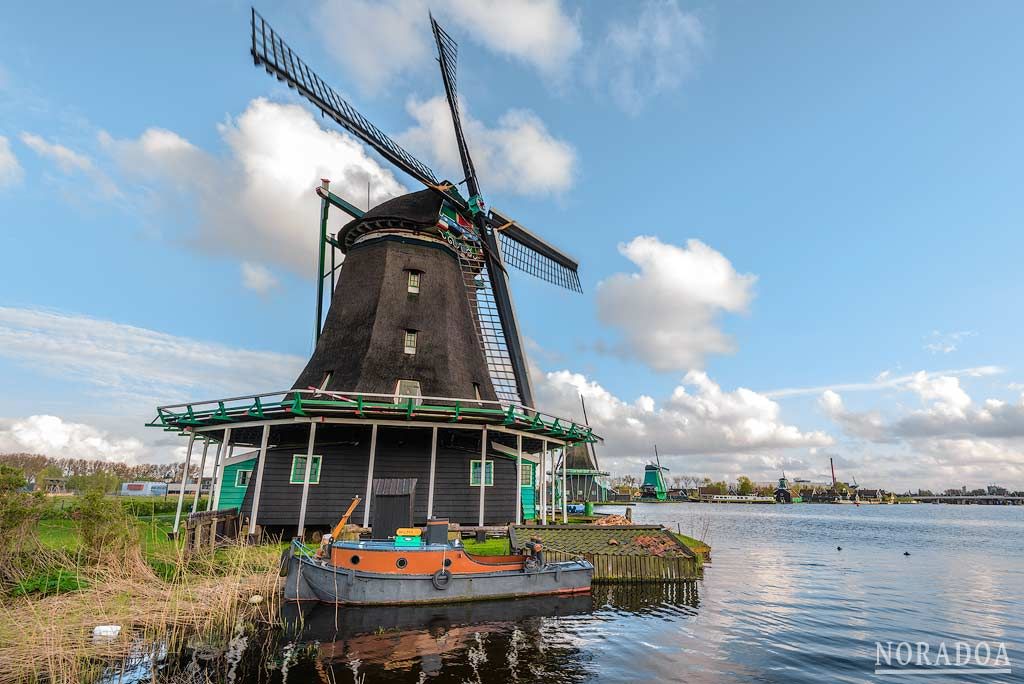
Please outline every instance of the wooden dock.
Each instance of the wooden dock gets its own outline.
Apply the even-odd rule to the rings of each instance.
[[[520,548],[526,541],[536,540],[543,544],[546,558],[553,561],[584,558],[594,565],[594,582],[656,582],[692,580],[701,577],[703,558],[691,550],[667,529],[659,525],[570,525],[510,526],[510,535],[513,548]]]

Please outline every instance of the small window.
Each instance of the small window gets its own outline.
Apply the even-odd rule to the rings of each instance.
[[[521,476],[522,486],[527,487],[534,487],[533,474],[533,464],[527,463],[523,463],[521,466]]]
[[[404,351],[406,354],[415,355],[417,350],[417,331],[406,330],[404,334]]]
[[[306,457],[303,453],[302,455],[294,455],[292,465],[290,480],[290,484],[303,484],[305,475],[306,461]],[[319,455],[312,456],[309,484],[318,484],[320,477],[320,469],[322,457]]]
[[[480,389],[480,385],[479,384],[474,382],[473,384],[474,392],[474,396],[476,400],[480,400],[481,398]]]
[[[319,387],[320,390],[325,390],[331,379],[334,371],[328,371],[325,375]]]
[[[481,460],[470,460],[470,486],[480,486],[480,480]],[[493,486],[493,468],[494,462],[489,459],[486,463],[486,477],[485,486]]]
[[[235,487],[246,487],[250,481],[252,470],[238,470],[236,472]]]
[[[404,403],[410,397],[421,397],[420,382],[413,380],[398,380],[396,387],[395,403]],[[414,404],[419,405],[423,402],[417,399]]]
[[[421,272],[410,270],[406,272],[408,277],[407,284],[407,289],[409,293],[415,294],[419,294],[420,290]]]

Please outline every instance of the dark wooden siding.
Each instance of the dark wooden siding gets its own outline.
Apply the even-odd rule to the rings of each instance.
[[[349,430],[347,440],[343,443],[333,440],[329,430],[323,430],[324,442],[318,441],[313,453],[323,456],[319,484],[310,484],[305,524],[310,527],[325,527],[334,525],[355,496],[365,497],[370,440],[370,426]],[[469,485],[470,461],[480,458],[480,432],[441,429],[439,433],[435,482],[434,515],[465,525],[478,524],[479,488]],[[416,524],[425,524],[428,498],[431,429],[427,428],[380,427],[373,478],[417,478],[415,505]],[[264,474],[258,520],[263,526],[289,528],[297,525],[303,485],[289,483],[293,454],[305,454],[305,446],[269,448]],[[515,519],[515,461],[492,454],[487,457],[494,460],[494,485],[487,488],[485,495],[485,523],[491,525],[507,524]],[[241,511],[247,516],[251,509],[256,475],[254,470],[252,483],[247,489]],[[362,524],[364,501],[353,514],[353,522]]]

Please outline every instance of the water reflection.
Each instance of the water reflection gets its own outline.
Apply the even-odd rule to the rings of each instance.
[[[286,636],[292,646],[317,645],[308,662],[292,664],[289,673],[293,678],[303,666],[309,675],[335,681],[416,681],[429,679],[481,682],[534,681],[554,678],[560,681],[583,681],[595,677],[586,648],[607,636],[592,628],[627,615],[672,619],[694,615],[700,603],[696,582],[680,583],[648,583],[628,585],[597,585],[590,596],[550,597],[431,606],[340,608],[323,605],[285,606]]]

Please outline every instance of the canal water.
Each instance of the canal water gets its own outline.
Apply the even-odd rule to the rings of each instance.
[[[714,554],[702,580],[684,584],[595,587],[591,597],[484,603],[430,608],[353,610],[321,607],[306,611],[306,623],[280,640],[261,664],[229,671],[230,681],[361,682],[817,682],[1024,681],[1024,508],[938,505],[775,505],[642,504],[635,507],[635,521],[663,523],[687,533],[706,530]],[[921,666],[933,659],[943,641],[954,667],[958,641],[975,649],[983,641],[991,648],[991,668],[1003,643],[1011,672],[875,674],[878,643],[893,642],[892,669],[915,645],[898,652],[900,642],[929,644]],[[910,667],[918,666],[916,649]]]

